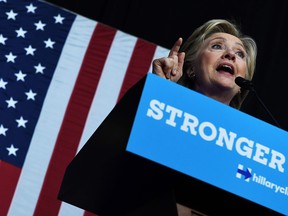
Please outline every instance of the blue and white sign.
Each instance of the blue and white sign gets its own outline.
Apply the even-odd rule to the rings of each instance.
[[[218,187],[288,216],[288,133],[285,131],[219,102],[172,82],[168,81],[153,74],[148,73],[126,150]]]

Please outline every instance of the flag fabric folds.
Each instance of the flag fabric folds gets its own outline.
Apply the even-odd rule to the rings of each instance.
[[[57,200],[57,196],[64,172],[68,164],[129,88],[144,76],[151,68],[152,59],[169,54],[167,49],[91,19],[86,18],[75,13],[43,1],[31,0],[0,0],[0,120],[0,215],[22,216],[41,215],[89,215],[83,210]]]

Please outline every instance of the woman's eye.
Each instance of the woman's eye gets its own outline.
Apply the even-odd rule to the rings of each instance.
[[[213,44],[212,47],[214,49],[221,49],[223,47],[219,44]]]
[[[239,57],[243,59],[244,57],[245,59],[245,55],[243,51],[240,51],[236,52],[236,55],[240,56]]]

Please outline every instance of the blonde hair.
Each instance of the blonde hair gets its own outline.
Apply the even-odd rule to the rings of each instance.
[[[185,56],[183,72],[183,76],[179,79],[178,83],[192,89],[194,88],[194,84],[193,79],[189,78],[187,73],[187,69],[191,68],[196,61],[198,57],[198,52],[205,39],[209,38],[212,34],[217,33],[227,33],[239,38],[242,42],[247,53],[247,59],[246,57],[247,65],[247,73],[245,79],[252,80],[254,73],[256,65],[256,61],[257,49],[256,42],[252,38],[241,33],[237,25],[228,20],[220,19],[214,19],[208,21],[201,26],[196,29],[180,48],[179,52],[185,52]],[[248,90],[241,89],[241,93],[234,96],[229,105],[235,108],[240,109],[242,104],[248,93]]]

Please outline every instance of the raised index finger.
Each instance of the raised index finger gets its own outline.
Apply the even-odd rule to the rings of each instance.
[[[180,37],[174,44],[172,48],[169,53],[168,57],[172,57],[174,55],[178,55],[179,50],[182,43],[183,39]]]

